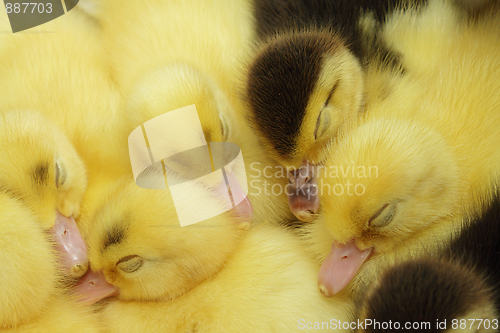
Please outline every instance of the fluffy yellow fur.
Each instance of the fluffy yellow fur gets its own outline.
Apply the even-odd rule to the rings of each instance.
[[[47,235],[39,225],[36,216],[18,200],[11,197],[9,192],[1,192],[0,197],[0,226],[2,231],[0,235],[0,257],[2,264],[2,269],[0,273],[0,280],[2,287],[0,294],[0,332],[65,332],[69,329],[73,332],[99,332],[96,318],[89,308],[85,308],[66,295],[59,284],[54,251]]]
[[[411,11],[398,16],[388,24],[395,33],[391,38],[399,48],[409,69],[405,76],[396,78],[387,86],[392,89],[387,95],[379,91],[373,95],[373,102],[367,104],[367,115],[361,126],[353,130],[332,154],[325,165],[328,172],[321,180],[330,187],[323,188],[322,215],[311,229],[315,252],[323,259],[330,248],[333,240],[344,243],[354,239],[359,249],[374,247],[373,257],[362,267],[362,274],[371,274],[378,263],[397,254],[421,251],[422,246],[442,243],[448,239],[456,216],[461,216],[471,210],[481,209],[481,202],[488,202],[492,182],[497,180],[500,172],[500,154],[497,143],[500,126],[500,97],[500,60],[497,56],[500,45],[500,20],[497,11],[486,15],[475,21],[462,21],[454,8],[445,1],[435,1],[420,15]],[[346,192],[350,183],[351,196]],[[376,69],[366,77],[377,74]],[[338,173],[331,175],[336,166]],[[358,195],[354,190],[358,183]]]
[[[89,173],[105,171],[111,174],[121,174],[131,171],[127,151],[127,136],[130,131],[126,127],[123,118],[118,112],[119,95],[110,73],[98,26],[76,9],[48,23],[31,29],[29,33],[3,34],[0,43],[0,56],[2,60],[0,67],[2,97],[0,99],[0,108],[5,111],[26,109],[40,112],[62,128],[86,163]],[[2,19],[6,20],[6,15],[2,13]]]
[[[246,0],[230,1],[177,1],[165,2],[153,0],[149,1],[124,3],[115,1],[96,2],[96,18],[101,24],[114,78],[119,83],[123,98],[122,107],[131,127],[135,128],[150,119],[181,107],[195,104],[207,142],[234,142],[241,147],[249,182],[255,180],[250,187],[250,199],[254,205],[255,220],[281,220],[293,217],[287,208],[286,195],[260,195],[265,192],[270,193],[270,186],[278,183],[281,189],[288,183],[285,176],[280,179],[273,177],[267,180],[259,177],[264,167],[275,165],[260,147],[259,140],[247,126],[239,97],[244,60],[252,53],[253,21],[250,2]]]
[[[260,225],[251,229],[241,242],[233,255],[225,265],[223,270],[186,294],[168,302],[142,302],[121,300],[109,303],[102,311],[102,318],[110,332],[191,332],[289,332],[302,331],[306,324],[310,327],[315,322],[320,324],[335,319],[343,322],[351,320],[352,304],[350,300],[342,295],[329,299],[323,297],[312,282],[318,267],[311,262],[295,236],[285,229],[270,225]],[[176,241],[181,244],[186,240],[186,235]],[[324,326],[322,331],[329,330]]]

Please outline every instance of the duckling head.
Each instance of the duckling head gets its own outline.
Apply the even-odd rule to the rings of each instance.
[[[459,201],[460,185],[457,167],[451,151],[438,133],[416,122],[387,119],[379,119],[363,124],[339,144],[322,173],[320,188],[322,207],[321,216],[317,219],[331,237],[330,244],[331,249],[321,267],[318,282],[323,293],[330,296],[338,292],[349,283],[365,260],[370,256],[383,255],[407,241],[441,219],[452,215],[454,209]]]
[[[174,203],[170,190],[150,190],[138,187],[131,179],[125,179],[112,196],[100,207],[92,218],[93,230],[88,237],[90,266],[95,271],[102,271],[107,282],[119,288],[117,298],[127,300],[154,301],[173,299],[183,294],[218,272],[237,245],[241,235],[250,226],[251,216],[245,216],[245,206],[241,212],[238,207],[221,214],[192,225],[181,227],[176,209],[178,202]],[[193,208],[189,212],[194,216],[198,214],[198,210],[216,210],[221,207],[216,189],[206,189],[204,182],[192,187],[193,191],[185,194],[185,198],[192,203]]]
[[[247,96],[254,124],[268,146],[272,151],[276,160],[284,166],[298,167],[305,159],[315,164],[326,158],[323,147],[338,135],[342,127],[357,117],[362,106],[364,81],[361,66],[354,56],[343,46],[342,41],[335,38],[328,32],[301,32],[276,37],[268,42],[256,57],[250,67],[247,85]]]
[[[40,220],[47,229],[54,226],[56,211],[67,217],[72,216],[77,217],[79,213],[80,203],[86,188],[87,181],[85,168],[83,163],[67,138],[58,128],[38,113],[30,112],[10,112],[3,115],[0,123],[2,148],[0,152],[2,156],[0,160],[1,175],[0,186],[29,203],[40,216]]]
[[[69,276],[78,277],[84,274],[88,266],[86,246],[79,232],[73,217],[78,215],[81,201],[87,184],[85,166],[65,135],[55,126],[38,113],[30,112],[13,112],[4,113],[0,119],[0,190],[24,202],[37,215],[37,220],[52,236],[61,255],[59,259],[64,268],[64,273]]]
[[[250,67],[247,85],[247,95],[253,123],[275,160],[290,170],[289,176],[292,187],[290,203],[291,210],[300,220],[312,220],[312,213],[316,213],[319,207],[317,199],[311,201],[299,199],[310,193],[310,188],[316,186],[314,166],[324,160],[327,155],[326,147],[341,135],[346,125],[356,121],[363,105],[364,82],[362,69],[358,61],[338,39],[334,38],[332,32],[302,32],[276,37],[269,41],[256,57]],[[295,172],[299,167],[304,172]]]
[[[137,126],[153,118],[186,106],[195,105],[199,116],[206,142],[217,142],[226,141],[231,138],[229,131],[229,126],[227,117],[234,113],[228,101],[212,79],[197,69],[187,64],[181,63],[174,63],[163,67],[157,68],[143,77],[136,85],[131,94],[127,99],[126,110],[127,117],[133,126]]]

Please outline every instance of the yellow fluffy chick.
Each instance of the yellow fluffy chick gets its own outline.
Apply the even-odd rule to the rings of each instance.
[[[26,109],[41,113],[61,128],[84,161],[90,181],[88,191],[75,202],[84,214],[90,214],[99,201],[101,193],[112,179],[131,173],[127,147],[127,137],[132,129],[127,127],[125,119],[118,109],[120,95],[111,75],[99,28],[96,23],[78,11],[78,7],[63,16],[37,27],[31,29],[30,33],[2,34],[0,45],[0,73],[3,79],[0,83],[0,88],[4,93],[0,99],[0,107],[2,111]],[[77,169],[73,170],[68,163],[65,168],[82,182],[86,179],[84,174],[79,174]],[[85,236],[86,227],[77,219],[80,228]]]
[[[264,179],[263,168],[275,165],[260,147],[259,139],[251,132],[244,118],[243,105],[239,99],[240,83],[244,68],[244,60],[252,53],[253,25],[250,2],[246,0],[230,1],[174,1],[170,2],[151,0],[149,1],[124,3],[116,1],[95,2],[96,18],[102,27],[103,34],[115,80],[119,84],[123,99],[122,109],[132,128],[136,128],[148,120],[185,106],[195,105],[200,119],[206,142],[233,142],[240,146],[245,163],[249,185],[250,199],[254,205],[256,221],[270,218],[277,221],[292,218],[286,207],[286,196],[283,189],[288,182],[285,176],[278,180],[272,172],[270,177]],[[170,144],[171,149],[182,150],[183,142]],[[270,188],[275,185],[275,196]]]
[[[109,195],[93,216],[89,216],[92,222],[92,230],[88,238],[90,264],[93,270],[103,272],[107,281],[119,288],[119,298],[126,300],[158,301],[171,299],[183,294],[218,272],[236,247],[243,232],[250,225],[252,216],[243,209],[235,208],[223,214],[189,226],[181,227],[173,199],[170,190],[151,190],[138,187],[132,179],[126,178],[108,189]],[[182,194],[193,206],[189,212],[194,218],[201,211],[215,212],[223,205],[213,188],[206,188],[203,183]]]
[[[250,114],[265,146],[272,156],[282,167],[287,168],[287,176],[290,180],[291,188],[288,192],[290,209],[299,220],[310,221],[319,208],[319,200],[313,192],[317,191],[315,165],[324,161],[328,153],[325,149],[332,141],[341,136],[346,126],[356,120],[362,111],[364,86],[362,69],[358,61],[342,43],[343,42],[329,31],[314,31],[283,34],[270,39],[256,56],[249,69],[247,91]]]
[[[81,201],[87,183],[85,167],[80,157],[62,131],[39,113],[33,112],[12,112],[0,114],[0,140],[2,148],[0,162],[0,188],[25,201],[37,214],[42,225],[47,229],[51,228],[54,224],[57,211],[65,216],[78,215]]]
[[[329,322],[333,319],[343,321],[350,319],[352,302],[342,294],[332,299],[325,299],[310,280],[315,276],[318,268],[309,258],[297,238],[286,229],[268,224],[261,224],[245,232],[248,225],[237,212],[231,211],[191,226],[180,227],[169,191],[155,191],[138,188],[131,179],[124,179],[124,183],[111,190],[109,200],[92,218],[94,226],[89,242],[91,267],[104,273],[106,280],[120,288],[116,298],[105,305],[101,313],[107,329],[111,332],[139,331],[144,332],[174,332],[196,330],[200,332],[241,331],[298,331],[302,325],[309,327],[314,322]],[[217,207],[221,203],[208,192],[200,190],[187,194],[197,206]]]
[[[496,143],[500,129],[500,100],[497,93],[500,88],[500,59],[495,55],[500,46],[500,20],[498,14],[494,12],[475,22],[457,24],[456,29],[448,34],[426,35],[430,44],[437,47],[436,53],[446,53],[447,57],[433,65],[433,70],[425,77],[410,72],[396,84],[388,97],[370,104],[364,124],[351,132],[338,146],[325,165],[321,186],[323,206],[321,216],[311,229],[313,245],[323,263],[319,276],[320,287],[326,295],[335,294],[351,281],[361,266],[359,277],[374,271],[377,264],[395,254],[421,251],[420,246],[445,242],[455,221],[451,217],[482,209],[482,203],[488,200],[492,181],[497,180],[500,172],[500,155]],[[424,20],[415,25],[407,23],[419,20],[400,20],[399,29],[413,31],[418,36],[419,30],[434,26],[437,32],[442,23],[457,18],[451,9],[440,11],[440,17],[423,12]],[[411,18],[419,18],[418,13],[407,12]]]
[[[72,216],[78,215],[82,198],[87,185],[86,171],[82,161],[67,138],[60,129],[38,113],[25,111],[21,112],[11,111],[0,115],[0,144],[2,148],[0,152],[0,190],[24,202],[25,208],[33,211],[44,230],[51,234],[56,248],[60,253],[59,263],[61,264],[64,275],[78,277],[84,274],[88,266],[86,246]]]
[[[60,285],[55,253],[48,235],[39,224],[37,216],[25,207],[23,203],[7,191],[1,191],[0,196],[0,241],[2,269],[0,275],[2,289],[0,293],[0,332],[65,332],[69,330],[73,332],[91,333],[100,332],[96,315],[67,295]]]

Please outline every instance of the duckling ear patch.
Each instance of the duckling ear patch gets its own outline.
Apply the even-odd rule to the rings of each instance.
[[[46,184],[49,177],[49,162],[45,162],[39,164],[35,166],[33,173],[33,178],[36,184]]]
[[[118,244],[124,240],[125,236],[125,230],[117,226],[116,226],[112,229],[107,231],[103,244],[103,250],[110,246],[114,244]]]
[[[207,144],[195,105],[185,107],[175,110],[149,120],[140,127],[136,128],[129,136],[129,150],[134,177],[138,186],[150,189],[166,189],[168,185],[181,226],[191,225],[211,218],[221,214],[243,203],[244,209],[240,209],[241,217],[251,218],[252,211],[250,202],[247,197],[248,189],[245,167],[240,148],[236,144],[224,142]]]

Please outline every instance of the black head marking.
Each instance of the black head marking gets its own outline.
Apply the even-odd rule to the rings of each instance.
[[[49,173],[50,163],[48,162],[43,162],[36,165],[33,171],[32,176],[36,184],[42,184],[47,183],[49,177]]]
[[[124,240],[125,236],[125,230],[123,226],[117,223],[117,224],[107,231],[103,242],[103,251],[108,247],[114,244],[118,244]]]
[[[342,44],[327,33],[301,33],[283,37],[269,43],[256,59],[250,68],[247,89],[247,94],[250,106],[256,126],[269,141],[280,155],[289,156],[293,153],[298,135],[305,115],[306,107],[320,72],[325,54],[334,52]]]

